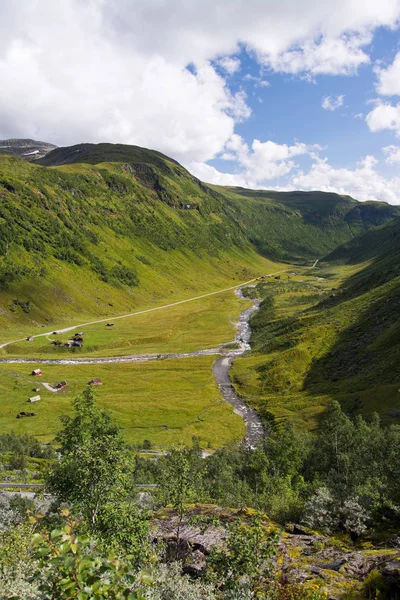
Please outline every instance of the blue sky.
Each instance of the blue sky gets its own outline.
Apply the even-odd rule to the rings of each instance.
[[[318,189],[350,194],[361,200],[376,199],[400,204],[400,0],[336,0],[334,12],[331,4],[306,0],[174,0],[67,0],[59,4],[51,0],[3,0],[0,4],[0,138],[30,137],[62,145],[104,141],[129,143],[156,149],[178,160],[205,182],[271,189]]]
[[[319,156],[328,160],[330,165],[336,169],[354,169],[359,161],[369,154],[379,161],[379,173],[389,179],[396,178],[400,167],[400,161],[386,163],[387,155],[383,149],[399,143],[396,132],[386,129],[372,133],[365,120],[379,97],[376,90],[378,77],[375,71],[376,65],[389,68],[400,48],[400,38],[398,29],[392,30],[387,27],[381,27],[375,30],[371,43],[367,46],[370,62],[361,66],[353,75],[321,75],[310,77],[275,72],[259,65],[255,57],[242,48],[234,57],[240,61],[240,67],[228,78],[230,89],[235,93],[243,89],[246,94],[246,101],[251,110],[251,116],[236,126],[236,131],[249,145],[254,138],[262,141],[271,140],[278,144],[292,145],[300,141],[308,145],[320,145]],[[232,163],[217,157],[208,163],[223,173],[241,173],[240,164],[232,168]],[[266,182],[260,187],[289,186],[293,172],[271,181],[271,186]],[[313,159],[306,155],[297,157],[296,164],[302,169],[308,170]],[[332,110],[322,107],[326,97],[331,99]],[[381,199],[394,201],[389,194]],[[333,108],[338,97],[340,106]],[[269,83],[260,86],[260,80]],[[372,189],[370,198],[375,198]]]

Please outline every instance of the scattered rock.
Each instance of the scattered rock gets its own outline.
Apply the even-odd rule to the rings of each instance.
[[[398,590],[400,589],[400,557],[395,560],[389,562],[380,570],[386,584],[392,588]]]
[[[195,550],[191,555],[189,561],[185,563],[183,569],[183,573],[187,574],[193,577],[200,577],[205,570],[207,565],[206,560],[206,556],[199,550]]]

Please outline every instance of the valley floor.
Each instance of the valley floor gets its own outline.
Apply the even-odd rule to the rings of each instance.
[[[234,347],[235,324],[241,312],[253,303],[234,294],[236,287],[211,293],[163,307],[159,307],[117,320],[115,326],[110,327],[104,322],[85,327],[84,339],[90,343],[75,354],[68,348],[57,349],[50,342],[67,334],[42,335],[31,342],[26,341],[3,345],[4,361],[12,361],[0,365],[0,426],[3,431],[13,430],[19,433],[33,433],[43,441],[51,441],[59,428],[59,417],[70,411],[71,402],[90,380],[98,376],[103,384],[97,388],[99,405],[107,408],[123,429],[128,443],[140,444],[146,439],[158,446],[170,446],[179,442],[190,444],[193,437],[198,437],[203,447],[216,448],[241,439],[245,433],[245,425],[242,419],[225,400],[213,377],[212,366],[216,356],[198,356],[181,360],[159,360],[153,363],[136,361],[93,364],[85,364],[85,353],[93,363],[108,360],[99,356],[111,354],[116,362],[128,360],[126,352],[140,351],[144,357],[153,351],[165,352],[173,350],[183,352],[202,350],[217,344],[214,354],[221,352],[220,347],[224,344]],[[35,365],[43,370],[41,378],[34,378],[30,374]],[[47,360],[67,362],[80,359],[82,363],[66,364],[47,364]],[[67,381],[67,386],[54,393],[54,386],[60,381]],[[16,418],[20,412],[35,412],[34,417]],[[36,403],[27,403],[28,398],[38,394],[42,399]],[[32,355],[36,363],[17,364]]]

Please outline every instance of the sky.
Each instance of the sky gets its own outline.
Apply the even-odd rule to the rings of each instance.
[[[349,194],[359,200],[381,200],[400,205],[400,0],[337,0],[333,3],[314,0],[112,0],[0,0],[0,138],[31,138],[60,145],[70,145],[85,142],[108,142],[134,144],[158,150],[176,159],[201,180],[216,184],[280,190],[320,190]]]

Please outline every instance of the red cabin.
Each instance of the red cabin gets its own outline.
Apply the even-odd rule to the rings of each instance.
[[[42,373],[41,369],[34,369],[32,372],[32,376],[41,376],[42,374]]]

